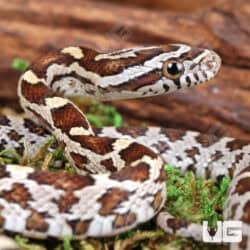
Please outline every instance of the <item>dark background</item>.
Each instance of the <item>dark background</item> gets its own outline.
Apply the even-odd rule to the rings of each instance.
[[[193,0],[174,1],[170,0],[130,0],[124,1],[62,0],[58,1],[44,0],[40,1],[28,0],[0,0],[0,104],[4,107],[13,107],[20,110],[16,95],[16,85],[21,72],[11,68],[12,60],[17,57],[31,61],[50,50],[68,45],[77,45],[88,46],[103,51],[143,44],[185,43],[214,49],[222,56],[223,66],[217,78],[207,84],[188,90],[179,91],[168,96],[163,96],[141,100],[124,101],[114,102],[115,106],[121,111],[129,124],[151,124],[169,127],[197,130],[204,132],[250,139],[250,0],[244,0],[203,0],[199,1]]]

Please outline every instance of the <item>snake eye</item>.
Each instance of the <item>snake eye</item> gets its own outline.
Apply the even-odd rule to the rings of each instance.
[[[167,77],[171,79],[176,79],[183,73],[184,69],[184,68],[183,64],[179,62],[174,60],[172,60],[165,62],[165,63],[163,67],[163,74]]]

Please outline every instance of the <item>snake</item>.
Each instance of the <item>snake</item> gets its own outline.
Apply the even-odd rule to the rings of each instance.
[[[250,249],[250,142],[228,137],[220,137],[189,131],[159,127],[106,127],[98,129],[91,126],[85,115],[69,98],[77,96],[88,97],[101,101],[117,100],[161,95],[207,82],[217,74],[221,65],[220,56],[212,50],[195,47],[183,44],[170,44],[158,46],[142,46],[107,52],[100,52],[86,47],[72,46],[50,52],[35,61],[21,76],[18,85],[18,94],[21,105],[28,118],[0,116],[0,150],[12,148],[22,155],[26,148],[30,156],[53,135],[64,152],[66,158],[78,173],[73,175],[64,171],[53,172],[14,164],[0,164],[0,227],[3,231],[18,233],[29,237],[42,239],[52,237],[60,239],[67,235],[75,239],[81,239],[87,237],[109,237],[129,230],[156,217],[157,225],[166,232],[200,241],[202,240],[202,229],[201,225],[184,221],[173,216],[163,209],[167,198],[165,164],[169,164],[179,167],[183,172],[192,170],[196,176],[213,179],[219,183],[224,175],[232,177],[223,212],[223,218],[242,221],[243,238],[241,242],[230,244],[231,249]]]

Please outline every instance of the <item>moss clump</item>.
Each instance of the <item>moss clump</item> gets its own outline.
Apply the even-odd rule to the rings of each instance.
[[[166,208],[171,214],[190,222],[198,223],[202,223],[205,219],[211,227],[216,227],[217,221],[222,219],[221,211],[222,212],[226,194],[226,192],[230,183],[230,177],[224,177],[218,186],[212,179],[205,180],[201,178],[195,176],[193,172],[187,172],[184,174],[177,168],[170,166],[166,166],[165,171],[167,176],[166,189],[167,187],[168,199],[166,204]]]
[[[16,59],[13,59],[11,66],[12,68],[23,72],[24,71],[28,68],[30,64],[29,61],[28,61],[24,59],[18,58],[14,58]]]

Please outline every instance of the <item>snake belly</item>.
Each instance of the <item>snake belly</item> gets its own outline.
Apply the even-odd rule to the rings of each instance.
[[[49,236],[60,238],[69,235],[77,239],[89,236],[102,237],[121,233],[151,219],[161,210],[166,198],[164,163],[173,163],[185,170],[193,170],[200,176],[216,178],[229,174],[233,179],[224,213],[226,218],[240,218],[244,223],[244,238],[240,247],[249,245],[249,237],[245,232],[249,231],[249,199],[243,198],[250,195],[245,183],[249,183],[249,158],[249,143],[229,138],[218,138],[187,131],[165,130],[161,128],[127,129],[104,128],[98,131],[93,130],[85,116],[67,97],[78,96],[92,97],[99,100],[125,99],[164,94],[183,88],[206,82],[216,75],[220,67],[220,58],[214,51],[196,48],[181,44],[131,48],[109,53],[99,53],[91,49],[79,47],[68,47],[48,54],[35,62],[21,77],[18,87],[18,93],[22,107],[33,120],[40,123],[42,127],[37,126],[30,120],[18,120],[6,117],[0,117],[0,128],[5,132],[0,136],[2,148],[11,144],[20,151],[23,150],[21,140],[27,140],[32,146],[31,151],[46,139],[48,132],[53,134],[64,149],[65,156],[76,169],[78,174],[73,176],[63,172],[47,172],[28,167],[13,165],[2,165],[0,169],[0,226],[5,230],[16,232],[35,238],[44,238]],[[158,215],[157,222],[165,230],[199,240],[200,235],[199,226],[182,222],[165,212]],[[197,235],[190,233],[193,226],[197,226]],[[7,137],[14,139],[8,142]],[[203,166],[198,163],[204,161]],[[234,209],[238,209],[237,216]]]

